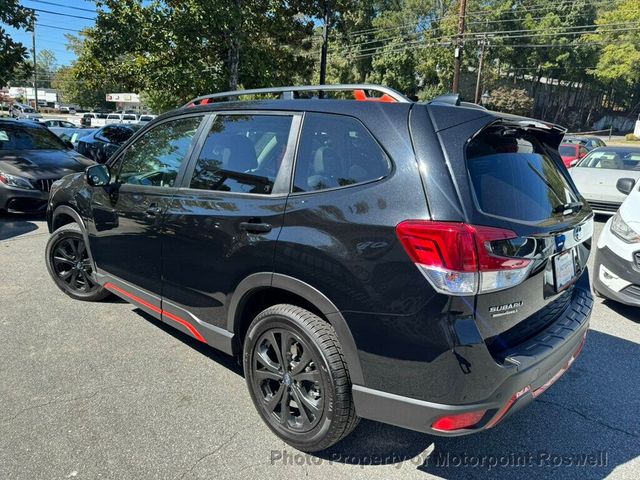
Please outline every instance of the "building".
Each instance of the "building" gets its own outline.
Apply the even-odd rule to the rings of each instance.
[[[56,89],[38,88],[37,90],[39,106],[44,107],[44,106],[55,107],[58,102],[58,94]],[[33,87],[9,87],[9,96],[15,100],[21,98],[24,103],[30,103],[35,101],[35,93]]]
[[[146,106],[142,104],[139,94],[131,93],[110,93],[106,95],[106,101],[115,103],[115,111],[122,111],[131,110],[137,112],[143,112],[148,110]]]

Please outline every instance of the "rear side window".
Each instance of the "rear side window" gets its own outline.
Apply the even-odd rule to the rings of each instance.
[[[194,189],[257,194],[270,194],[285,156],[293,117],[289,115],[217,115],[195,165],[190,185]]]
[[[485,214],[526,222],[540,222],[562,214],[564,205],[578,201],[577,195],[549,154],[544,145],[532,134],[522,130],[501,127],[487,129],[471,141],[467,148],[467,166],[477,206]]]
[[[296,163],[294,181],[294,192],[306,192],[346,186],[383,178],[390,173],[391,167],[388,157],[373,137],[359,121],[350,117],[335,115],[308,113],[305,117]]]

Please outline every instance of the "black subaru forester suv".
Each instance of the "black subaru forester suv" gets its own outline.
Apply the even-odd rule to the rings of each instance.
[[[113,293],[200,341],[242,359],[249,392],[264,422],[284,441],[304,451],[322,450],[348,435],[362,417],[428,433],[459,435],[488,429],[541,394],[569,368],[583,347],[593,302],[586,265],[593,231],[593,213],[574,185],[557,151],[564,129],[540,121],[492,112],[449,95],[424,104],[412,102],[394,90],[370,85],[335,85],[230,92],[203,97],[146,125],[104,165],[93,165],[83,174],[67,176],[52,187],[47,218],[51,235],[46,250],[47,266],[56,284],[73,299],[98,301]],[[241,95],[253,95],[253,101],[240,101]]]

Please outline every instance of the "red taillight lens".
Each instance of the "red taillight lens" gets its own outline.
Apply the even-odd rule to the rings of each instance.
[[[411,258],[415,263],[430,267],[434,267],[461,272],[477,272],[478,263],[473,232],[467,224],[457,223],[422,221],[409,221],[401,222],[396,228],[397,235]]]
[[[523,281],[528,273],[531,259],[515,258],[496,255],[492,248],[493,242],[502,242],[519,237],[513,231],[491,227],[477,226],[454,222],[441,222],[418,220],[409,220],[400,223],[396,228],[397,235],[408,254],[435,288],[440,292],[458,295],[470,295],[508,288]]]
[[[470,428],[477,424],[484,416],[487,410],[482,410],[480,411],[470,412],[459,414],[442,417],[432,424],[432,428],[435,430],[444,431],[452,431]]]

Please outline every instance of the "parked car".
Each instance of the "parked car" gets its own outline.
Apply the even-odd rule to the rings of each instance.
[[[587,148],[577,143],[562,143],[558,149],[564,164],[568,168],[574,166],[579,160],[585,157],[588,153]]]
[[[617,212],[605,225],[598,240],[595,258],[593,281],[594,289],[597,294],[627,305],[640,307],[640,183],[632,178],[623,178],[618,180],[617,187],[622,194],[627,196]]]
[[[593,150],[574,167],[570,171],[573,179],[580,192],[588,201],[594,211],[599,214],[612,215],[616,212],[627,196],[616,188],[617,183],[620,178],[628,177],[637,180],[640,176],[640,147],[600,147]]]
[[[128,124],[137,123],[138,119],[137,115],[129,113],[112,113],[107,115],[105,123],[106,125],[115,124]]]
[[[19,104],[14,104],[10,106],[9,113],[10,117],[18,119],[27,119],[34,120],[38,121],[43,116],[30,106]]]
[[[585,147],[589,151],[599,147],[605,147],[606,143],[598,137],[590,136],[565,136],[563,139],[563,143],[570,143],[579,144]]]
[[[77,300],[102,300],[112,292],[197,340],[242,359],[249,393],[262,419],[282,440],[306,452],[324,449],[346,436],[362,417],[438,435],[459,435],[487,430],[540,395],[567,370],[581,352],[593,303],[587,266],[594,215],[572,183],[557,151],[565,130],[537,120],[491,112],[451,95],[416,104],[394,90],[376,86],[333,85],[250,90],[205,96],[144,126],[106,163],[60,181],[52,191],[47,219],[51,235],[46,248],[47,267],[58,288]],[[294,98],[298,93],[348,91],[361,101]],[[217,101],[267,93],[281,95],[281,100]]]
[[[49,129],[60,138],[64,141],[68,141],[76,148],[80,138],[90,135],[96,131],[96,129],[91,129],[79,128],[74,126],[73,128],[66,128],[50,127]]]
[[[94,163],[77,153],[73,149],[46,128],[34,122],[27,122],[8,119],[0,119],[0,211],[21,212],[44,212],[52,183],[70,173],[80,172]]]
[[[138,123],[143,124],[149,123],[151,121],[157,117],[157,115],[147,114],[141,114],[138,119]]]
[[[73,123],[65,120],[59,119],[46,119],[48,120],[41,121],[42,124],[48,127],[67,128],[79,128]]]
[[[74,115],[77,113],[75,107],[64,106],[60,106],[58,109],[59,112],[65,114]]]
[[[106,162],[112,154],[116,152],[120,146],[130,138],[135,132],[141,128],[141,125],[127,124],[112,124],[101,128],[79,138],[77,144],[76,148],[78,152],[97,162],[102,163]]]
[[[81,119],[81,127],[87,127],[98,128],[106,125],[107,114],[103,113],[93,112],[87,112],[89,113],[84,113]]]

